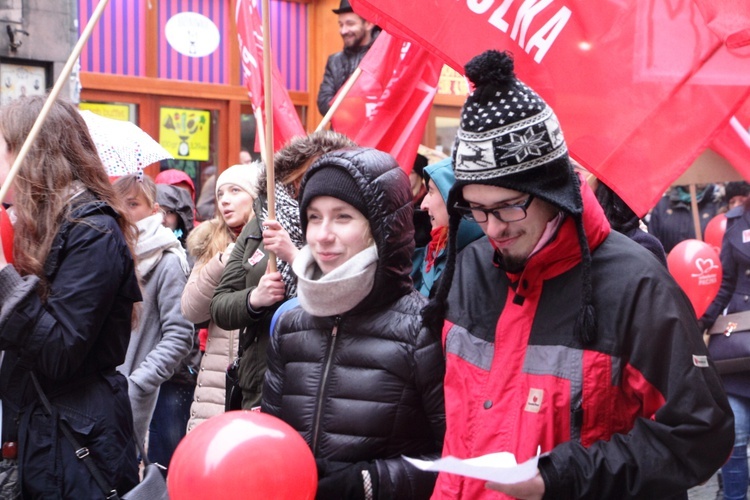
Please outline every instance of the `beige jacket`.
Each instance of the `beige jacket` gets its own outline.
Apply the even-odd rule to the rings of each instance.
[[[208,327],[208,336],[205,353],[202,358],[187,428],[187,433],[208,418],[224,412],[225,404],[225,376],[227,367],[237,355],[239,337],[238,330],[227,331],[220,328],[211,320]],[[218,253],[202,266],[196,265],[189,278],[181,299],[182,312],[185,318],[197,324],[210,320],[210,305],[214,290],[220,280],[228,256]]]

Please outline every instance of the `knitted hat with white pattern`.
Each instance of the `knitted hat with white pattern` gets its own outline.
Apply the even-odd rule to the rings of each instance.
[[[595,339],[595,313],[592,303],[591,258],[582,218],[583,208],[579,180],[572,167],[559,123],[553,111],[542,98],[515,76],[513,60],[509,53],[489,50],[473,58],[465,67],[466,74],[475,87],[464,104],[454,149],[454,168],[456,181],[451,190],[447,204],[450,216],[448,257],[439,288],[433,300],[424,311],[425,322],[436,328],[444,315],[445,304],[455,268],[456,249],[455,244],[460,215],[454,208],[455,203],[462,201],[463,186],[474,184],[490,185],[530,194],[556,207],[574,219],[582,254],[582,285],[581,308],[575,327],[576,334],[583,344],[591,344]]]

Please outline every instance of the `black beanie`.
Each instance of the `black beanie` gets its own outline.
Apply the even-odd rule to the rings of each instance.
[[[567,147],[558,121],[554,113],[544,100],[515,76],[513,58],[506,52],[489,50],[473,58],[465,67],[466,74],[475,87],[463,106],[454,149],[454,168],[456,181],[451,190],[447,205],[450,215],[449,242],[455,234],[460,218],[453,207],[460,200],[463,186],[473,184],[496,186],[530,194],[556,207],[574,218],[582,254],[582,304],[575,330],[583,344],[589,344],[595,340],[595,314],[592,303],[591,258],[582,218],[583,208],[579,181],[569,160]],[[435,321],[444,317],[445,305],[455,266],[456,251],[455,244],[449,244],[447,262],[435,300],[425,311],[425,321],[439,327]],[[435,314],[439,318],[427,318]]]
[[[318,196],[330,196],[341,200],[351,205],[364,215],[369,221],[369,212],[364,198],[354,179],[344,169],[332,166],[327,167],[323,167],[312,172],[309,178],[306,180],[300,203],[300,214],[305,213],[312,199]],[[306,217],[301,218],[306,221]]]

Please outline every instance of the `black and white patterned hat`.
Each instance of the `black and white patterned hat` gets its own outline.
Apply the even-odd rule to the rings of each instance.
[[[425,323],[436,331],[440,328],[455,267],[456,251],[455,242],[460,216],[453,206],[462,200],[463,187],[470,184],[492,185],[530,194],[553,205],[574,219],[582,255],[582,285],[581,308],[575,327],[576,334],[583,344],[594,343],[596,318],[592,303],[591,256],[583,224],[583,206],[580,182],[571,165],[566,144],[558,121],[553,111],[543,99],[515,76],[512,57],[508,53],[491,50],[474,57],[465,67],[465,73],[476,87],[464,104],[454,150],[454,168],[456,180],[449,194],[448,207],[450,216],[448,257],[437,293],[423,313]]]
[[[465,184],[483,184],[494,185],[532,194],[558,207],[569,214],[580,214],[582,210],[578,182],[569,160],[567,147],[558,121],[553,111],[539,95],[515,77],[512,58],[508,53],[489,50],[472,59],[465,67],[466,74],[476,87],[463,106],[454,152],[457,192]]]

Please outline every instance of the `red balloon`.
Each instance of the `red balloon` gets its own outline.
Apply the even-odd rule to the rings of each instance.
[[[704,241],[714,247],[718,253],[720,253],[724,235],[726,231],[727,223],[726,215],[722,213],[715,216],[709,222],[706,227],[704,235]]]
[[[669,254],[667,258],[668,268],[672,276],[689,298],[697,317],[700,318],[718,293],[721,284],[722,268],[718,252],[708,243],[695,239],[688,239],[677,244]]]
[[[2,205],[0,205],[0,238],[2,241],[2,248],[5,258],[8,263],[13,263],[13,245],[14,233],[13,226],[7,213]]]
[[[181,500],[217,498],[224,500],[256,498],[301,500],[314,499],[317,487],[317,467],[311,450],[297,431],[283,421],[270,415],[254,411],[241,410],[227,412],[213,417],[202,423],[184,437],[176,449],[170,463],[167,479],[168,492],[171,500]]]

